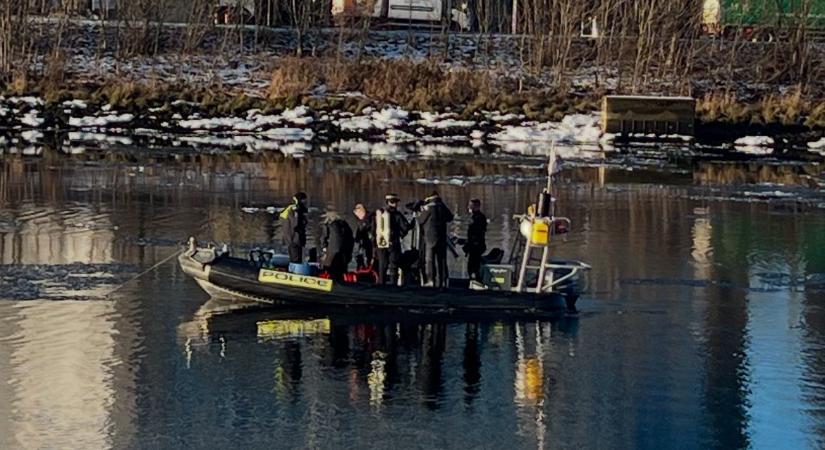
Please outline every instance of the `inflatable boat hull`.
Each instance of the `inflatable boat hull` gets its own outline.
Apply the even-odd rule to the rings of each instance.
[[[437,289],[414,286],[403,286],[379,285],[368,283],[347,283],[295,275],[287,273],[263,270],[246,260],[224,256],[213,258],[199,258],[196,250],[182,253],[179,257],[179,262],[184,272],[193,277],[206,292],[214,298],[235,299],[274,304],[289,304],[299,306],[345,306],[463,311],[509,311],[553,313],[563,314],[575,311],[575,303],[577,295],[557,293],[522,293],[487,290],[474,290],[457,288]]]

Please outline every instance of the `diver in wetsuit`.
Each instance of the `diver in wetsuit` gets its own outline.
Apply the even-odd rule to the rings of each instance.
[[[288,251],[290,263],[294,263],[299,264],[303,262],[303,249],[306,243],[307,214],[308,210],[306,206],[307,196],[304,192],[298,192],[293,197],[293,202],[285,208],[279,215],[280,219],[285,221],[282,227],[282,240]]]
[[[328,211],[321,227],[320,243],[323,250],[322,268],[335,280],[342,280],[351,259],[354,245],[353,232],[349,224],[333,211]]]
[[[481,267],[483,254],[486,250],[486,234],[488,222],[486,217],[481,211],[481,201],[478,199],[472,199],[469,204],[469,211],[471,215],[471,220],[467,230],[467,237],[464,245],[463,250],[467,256],[467,271],[471,280],[481,281]]]
[[[424,233],[427,285],[440,288],[447,287],[448,278],[447,255],[448,245],[447,226],[453,219],[453,214],[443,202],[437,192],[433,192],[427,199],[421,213],[418,217],[418,222]]]
[[[357,269],[363,269],[372,267],[375,258],[374,249],[374,233],[373,228],[375,224],[375,213],[369,213],[363,204],[359,203],[355,205],[353,212],[357,220],[354,239],[360,249],[360,253],[357,258]]]
[[[401,241],[409,231],[411,227],[408,221],[398,209],[400,198],[395,194],[389,194],[385,197],[386,203],[386,208],[377,210],[375,214],[375,244],[378,263],[378,276],[379,284],[385,284],[388,276],[390,284],[397,284],[399,263],[402,255]]]

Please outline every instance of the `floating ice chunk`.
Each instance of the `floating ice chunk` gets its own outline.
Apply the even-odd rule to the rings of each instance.
[[[77,118],[75,117],[69,118],[69,125],[75,127],[104,127],[113,124],[121,124],[131,122],[134,118],[133,114],[125,113],[127,114],[102,116],[99,117],[89,116]]]
[[[295,158],[299,158],[304,157],[306,152],[310,152],[312,149],[312,145],[308,143],[304,142],[294,142],[283,146],[279,147],[279,149],[283,154],[287,156],[291,156]]]
[[[31,142],[36,142],[40,139],[43,138],[44,134],[37,130],[28,130],[21,132],[21,138],[26,141]]]
[[[495,113],[490,116],[490,120],[497,122],[504,122],[518,120],[523,119],[525,116],[521,115],[510,113],[503,115],[499,113]]]
[[[85,101],[81,100],[73,99],[74,100],[69,100],[62,102],[62,106],[67,108],[78,109],[85,109],[87,108],[87,104]]]
[[[750,146],[754,147],[759,146],[763,147],[772,146],[774,143],[774,139],[770,137],[766,136],[748,136],[737,139],[734,144],[738,146]]]
[[[381,129],[386,129],[401,126],[407,119],[410,113],[400,108],[386,108],[378,112],[373,112],[371,116],[374,122],[374,127]]]
[[[38,146],[28,146],[22,150],[21,154],[25,156],[38,156],[42,154],[43,148]]]
[[[124,136],[108,135],[104,133],[78,132],[72,132],[68,133],[68,139],[71,141],[89,141],[104,142],[129,146],[133,144],[132,139]]]
[[[24,97],[9,97],[8,102],[16,105],[19,104],[26,104],[32,107],[35,107],[44,105],[44,101],[39,98],[31,96]]]
[[[264,134],[272,138],[282,140],[311,140],[314,136],[314,132],[310,129],[292,128],[286,127],[284,128],[273,128],[265,131]]]
[[[391,143],[399,143],[412,142],[416,140],[415,136],[401,130],[391,129],[386,131],[387,141]]]
[[[500,142],[549,142],[567,140],[567,134],[558,130],[553,129],[549,130],[543,130],[533,126],[507,126],[500,132],[491,135],[492,140]]]
[[[438,129],[463,128],[468,128],[478,126],[477,122],[470,120],[455,120],[456,115],[453,113],[440,113],[420,112],[421,119],[413,123],[416,125],[421,125],[427,128]]]
[[[579,114],[574,114],[570,115],[566,115],[562,120],[562,125],[571,128],[586,127],[591,125],[599,119],[591,115]]]
[[[427,124],[430,128],[439,129],[462,128],[468,128],[477,126],[477,122],[470,120],[445,119]]]
[[[355,131],[364,131],[369,130],[373,128],[373,121],[369,117],[361,116],[357,116],[349,118],[344,118],[339,121],[339,126],[342,130]]]
[[[37,112],[33,111],[26,114],[20,120],[21,123],[30,127],[37,128],[41,126],[44,123],[45,119],[39,117]]]
[[[113,106],[110,104],[105,104],[101,109],[101,111],[106,112],[111,111]]]
[[[426,157],[450,156],[459,155],[475,155],[475,150],[471,147],[467,147],[448,145],[437,144],[435,145],[419,145],[417,149],[419,155]]]
[[[86,152],[86,148],[82,146],[71,146],[63,145],[62,147],[61,145],[61,150],[65,153],[71,155],[77,155],[82,154]]]
[[[211,118],[209,119],[195,119],[181,120],[178,124],[181,128],[197,130],[210,130],[224,128],[233,128],[240,125],[248,123],[245,119],[237,118]]]
[[[307,125],[313,123],[313,118],[308,115],[308,110],[306,106],[301,105],[293,109],[288,109],[284,111],[281,115],[283,119],[297,125]]]
[[[747,136],[737,139],[734,143],[735,150],[739,152],[754,155],[770,155],[773,151],[774,138],[766,136]]]
[[[470,135],[471,138],[475,140],[482,140],[485,135],[484,131],[480,130],[473,130]]]
[[[817,141],[811,142],[807,144],[809,151],[825,156],[825,136]]]

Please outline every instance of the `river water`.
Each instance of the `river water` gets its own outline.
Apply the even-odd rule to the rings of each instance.
[[[825,209],[819,165],[693,162],[655,170],[599,164],[570,166],[558,177],[558,209],[573,220],[572,233],[557,243],[556,255],[592,264],[578,317],[552,321],[438,319],[386,314],[372,316],[324,315],[281,308],[235,312],[213,301],[170,260],[127,284],[122,284],[174,253],[189,235],[242,249],[277,239],[278,231],[265,207],[284,204],[299,189],[309,192],[313,224],[328,205],[346,213],[357,200],[374,205],[390,190],[411,201],[437,188],[458,213],[471,197],[481,198],[490,221],[489,245],[510,249],[513,226],[509,216],[521,212],[542,185],[541,161],[485,160],[471,157],[394,160],[329,155],[295,159],[274,155],[102,152],[71,157],[48,151],[35,158],[8,157],[0,163],[0,448],[325,448],[336,447],[419,448],[822,448],[825,444]],[[454,231],[460,234],[468,217],[459,213]],[[461,274],[463,261],[450,259],[454,274]]]

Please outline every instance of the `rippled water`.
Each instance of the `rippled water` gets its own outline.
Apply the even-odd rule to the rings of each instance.
[[[7,158],[0,162],[0,448],[289,448],[293,447],[624,448],[820,448],[825,446],[825,218],[819,167],[705,163],[661,171],[620,167],[575,167],[564,171],[559,188],[560,211],[573,219],[573,232],[557,246],[558,255],[593,264],[579,317],[554,322],[418,317],[395,314],[323,314],[285,309],[235,311],[209,298],[170,261],[127,284],[121,284],[171,255],[188,235],[246,247],[278,237],[266,207],[283,203],[299,188],[309,191],[315,220],[327,203],[347,212],[355,201],[378,202],[389,189],[411,200],[437,187],[456,211],[474,196],[482,199],[491,222],[490,243],[509,250],[512,225],[508,217],[521,210],[542,184],[538,162],[427,159],[398,162],[348,157],[304,158],[186,154],[174,156],[107,154],[76,160],[47,154],[39,159]],[[450,260],[456,274],[464,262]],[[467,224],[461,215],[456,230]]]

